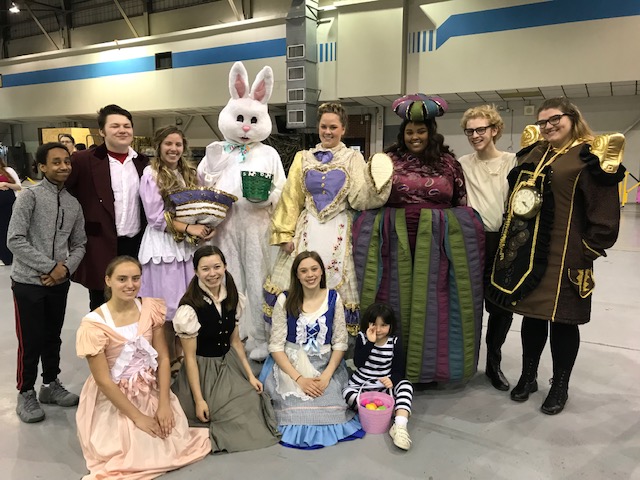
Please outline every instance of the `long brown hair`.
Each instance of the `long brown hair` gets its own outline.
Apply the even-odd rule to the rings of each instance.
[[[188,141],[182,131],[175,126],[171,125],[160,128],[155,132],[153,141],[156,153],[155,157],[151,157],[150,164],[152,169],[157,175],[156,181],[161,195],[168,203],[168,193],[181,186],[176,177],[162,159],[160,155],[161,145],[165,138],[172,134],[177,134],[181,136],[183,142],[184,150],[182,155],[178,161],[177,168],[184,180],[187,188],[193,188],[197,187],[198,181],[196,168],[189,163],[190,152],[188,148]]]
[[[120,255],[122,256],[115,257],[108,265],[105,272],[105,277],[111,277],[118,266],[127,263],[134,263],[139,269],[142,273],[142,268],[139,261],[133,257],[126,255]],[[105,286],[104,293],[105,301],[111,300],[112,295],[111,288],[107,285],[105,280]]]
[[[302,310],[304,295],[303,287],[297,275],[297,271],[299,266],[302,261],[308,258],[312,258],[314,260],[320,265],[322,272],[320,283],[320,289],[326,289],[326,274],[323,262],[319,254],[314,251],[304,251],[295,256],[291,270],[290,285],[285,304],[286,313],[297,318],[300,314]]]
[[[585,140],[593,140],[594,136],[593,132],[583,117],[577,106],[571,102],[565,97],[557,97],[545,100],[538,109],[536,115],[538,115],[541,111],[549,109],[556,109],[561,111],[571,119],[572,125],[571,130],[572,140],[584,139]]]
[[[181,299],[179,305],[188,305],[196,309],[205,307],[208,305],[204,298],[207,294],[199,287],[197,274],[193,278],[190,282],[185,293]],[[232,276],[228,270],[225,270],[225,281],[227,293],[226,299],[222,303],[222,308],[228,312],[236,310],[239,299],[238,291]],[[201,259],[211,256],[218,255],[226,269],[227,263],[223,253],[217,246],[206,245],[197,249],[193,257],[193,262],[194,270],[197,270]]]

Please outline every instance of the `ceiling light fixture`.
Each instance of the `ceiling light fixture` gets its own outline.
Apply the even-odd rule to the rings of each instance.
[[[12,2],[12,4],[10,8],[9,7],[9,12],[15,14],[20,12],[20,8],[15,4],[17,3]]]

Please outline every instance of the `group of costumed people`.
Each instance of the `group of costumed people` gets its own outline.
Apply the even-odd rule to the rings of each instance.
[[[245,451],[277,444],[311,450],[364,436],[357,412],[357,394],[362,390],[388,390],[396,401],[390,434],[396,446],[406,451],[412,446],[407,426],[412,406],[413,384],[468,381],[476,372],[479,356],[484,299],[488,314],[486,375],[497,390],[511,388],[501,369],[501,349],[515,313],[522,314],[523,370],[510,398],[522,402],[537,390],[537,367],[550,330],[553,361],[553,383],[541,410],[549,415],[561,412],[567,400],[569,379],[579,346],[578,325],[589,322],[594,260],[615,242],[619,224],[617,187],[625,168],[620,166],[624,140],[620,135],[594,137],[577,108],[565,99],[548,99],[538,110],[537,123],[523,135],[524,148],[516,155],[496,149],[504,125],[496,109],[485,105],[467,110],[461,124],[474,152],[457,160],[438,132],[436,120],[449,108],[443,99],[419,94],[401,97],[392,106],[402,121],[396,143],[368,161],[343,143],[348,117],[342,105],[329,102],[318,107],[319,144],[296,155],[287,176],[276,150],[262,143],[272,131],[267,106],[274,83],[270,67],[261,70],[251,88],[243,65],[236,62],[229,75],[230,100],[220,114],[219,127],[226,140],[211,143],[197,169],[189,164],[187,139],[177,127],[166,127],[155,133],[156,156],[142,172],[139,194],[147,221],[138,257],[118,256],[106,267],[106,301],[83,319],[77,334],[77,355],[87,358],[92,373],[83,388],[77,415],[80,443],[92,478],[150,478],[203,458],[208,453]],[[356,371],[350,375],[343,360],[352,345]],[[258,377],[251,370],[250,358],[264,363]]]

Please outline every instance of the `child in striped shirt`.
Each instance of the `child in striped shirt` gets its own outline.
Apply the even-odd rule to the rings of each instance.
[[[343,395],[348,405],[353,409],[357,409],[357,397],[361,386],[366,383],[363,389],[382,391],[386,389],[390,390],[395,402],[395,421],[389,432],[395,445],[400,449],[409,450],[411,445],[411,440],[407,429],[408,419],[410,415],[413,393],[413,385],[404,378],[405,362],[401,346],[394,334],[396,323],[394,312],[389,306],[381,303],[375,303],[368,307],[361,318],[360,331],[357,335],[354,356],[354,363],[357,369],[350,379],[348,385],[343,391]]]

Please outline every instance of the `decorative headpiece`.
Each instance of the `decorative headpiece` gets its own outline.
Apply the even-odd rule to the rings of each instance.
[[[392,105],[393,110],[398,116],[404,120],[419,122],[425,122],[426,120],[441,116],[447,111],[448,105],[446,101],[440,97],[434,96],[428,96],[424,94],[419,93],[411,95],[406,95],[394,101]]]

